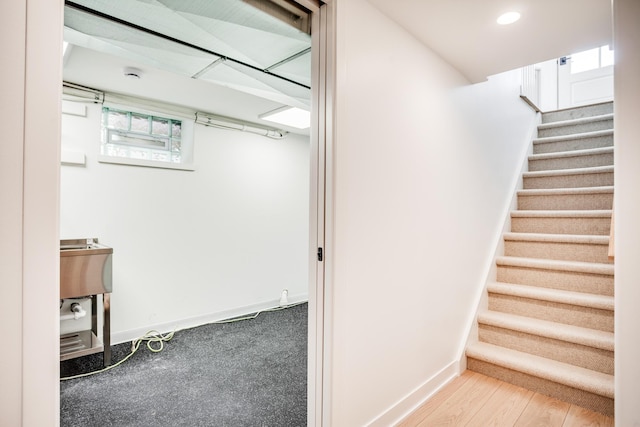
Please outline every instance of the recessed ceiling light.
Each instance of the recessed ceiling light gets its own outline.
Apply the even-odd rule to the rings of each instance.
[[[300,129],[305,129],[310,127],[310,114],[308,111],[295,107],[287,106],[259,115],[259,118],[265,120]]]
[[[519,12],[511,11],[513,12],[508,12],[503,14],[498,17],[497,22],[498,24],[502,25],[506,25],[511,24],[519,20],[521,16]]]

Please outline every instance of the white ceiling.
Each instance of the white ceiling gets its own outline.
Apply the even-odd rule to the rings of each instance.
[[[611,42],[611,0],[368,0],[374,5],[405,28],[457,69],[472,82],[484,81],[490,75],[550,59]],[[188,73],[174,73],[163,67],[154,66],[148,61],[136,61],[132,56],[101,53],[96,50],[75,46],[64,68],[64,80],[104,90],[152,98],[213,113],[272,126],[273,124],[258,119],[258,115],[277,108],[287,103],[271,94],[266,97],[257,92],[251,93],[242,92],[233,87],[202,79],[189,78]],[[509,10],[518,10],[522,15],[521,20],[511,26],[501,27],[494,23],[498,15]],[[122,71],[125,66],[134,66],[142,69],[144,74],[141,80],[125,79]],[[283,128],[300,134],[300,130]]]
[[[232,0],[74,0],[65,7],[64,39],[73,46],[64,63],[63,76],[65,81],[109,92],[133,95],[187,107],[201,111],[274,127],[273,123],[259,119],[258,115],[286,106],[294,106],[308,110],[310,103],[311,60],[309,35],[278,18],[255,8],[248,1]],[[124,67],[135,67],[141,70],[141,80],[125,79]],[[305,134],[309,131],[276,126],[281,129]]]
[[[482,81],[491,75],[603,45],[611,44],[612,38],[611,0],[385,0],[368,0],[377,8],[411,33],[474,83]],[[495,23],[500,14],[511,10],[521,12],[522,18],[512,25],[502,26]]]

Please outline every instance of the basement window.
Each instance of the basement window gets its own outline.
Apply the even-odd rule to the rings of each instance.
[[[177,169],[192,169],[185,160],[190,160],[184,149],[185,136],[189,136],[190,132],[185,132],[189,126],[180,119],[159,116],[107,107],[103,107],[102,114],[102,133],[100,162],[104,162]]]

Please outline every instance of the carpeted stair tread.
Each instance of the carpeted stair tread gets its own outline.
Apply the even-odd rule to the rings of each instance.
[[[542,301],[579,306],[596,309],[613,311],[614,307],[614,297],[608,296],[569,291],[525,285],[496,282],[488,283],[487,289],[489,293],[492,293]]]
[[[544,113],[528,159],[528,170],[522,174],[522,188],[517,191],[517,209],[510,213],[510,231],[503,233],[502,256],[496,257],[497,277],[486,284],[486,306],[477,315],[477,342],[467,345],[468,368],[580,406],[607,413],[614,413],[614,265],[607,255],[611,222],[614,187],[614,118],[612,101]]]
[[[614,351],[614,334],[609,332],[554,322],[506,313],[494,311],[486,311],[478,315],[478,323],[516,331],[591,347],[609,351]]]
[[[544,123],[538,125],[538,129],[543,130],[555,128],[560,127],[578,125],[602,121],[611,120],[615,117],[613,113],[607,113],[609,114],[604,114],[571,119],[564,120]]]
[[[602,186],[600,187],[587,187],[569,188],[547,189],[528,189],[520,190],[517,192],[519,196],[538,196],[561,195],[591,194],[613,194],[613,186]]]
[[[571,119],[549,123],[545,123],[538,126],[538,138],[550,137],[554,136],[573,135],[604,130],[609,130],[613,129],[613,114],[605,114],[602,115]]]
[[[594,167],[577,168],[569,169],[548,170],[527,172],[523,173],[523,178],[532,178],[549,177],[558,176],[577,175],[594,174],[609,173],[613,173],[615,167],[611,166],[598,166]]]
[[[611,128],[606,130],[602,130],[587,132],[566,135],[537,138],[533,140],[533,145],[553,142],[557,142],[570,140],[583,139],[596,137],[609,136],[613,136],[613,131]]]
[[[501,256],[496,258],[496,262],[498,266],[506,266],[565,271],[579,273],[587,273],[614,276],[614,266],[610,264],[586,262],[544,259],[515,257]]]
[[[611,210],[540,210],[516,210],[511,212],[511,217],[525,218],[529,217],[540,218],[611,218],[612,212]]]
[[[544,210],[519,210],[511,211],[511,232],[579,235],[610,235],[611,211],[609,210]]]
[[[612,166],[614,163],[614,150],[611,144],[605,145],[596,142],[582,146],[579,140],[568,143],[550,143],[545,149],[537,150],[528,157],[529,165],[529,172],[535,171],[552,170],[562,170],[606,166]],[[563,146],[553,148],[552,144],[563,144]]]
[[[516,241],[539,242],[568,243],[590,244],[599,245],[609,245],[609,236],[593,235],[581,235],[559,234],[531,233],[520,233],[508,232],[504,234],[504,240]]]
[[[602,396],[610,398],[614,398],[614,379],[613,375],[606,374],[522,352],[501,347],[486,343],[478,342],[468,346],[466,352],[467,357],[493,364],[565,385]]]
[[[584,117],[589,117],[613,113],[613,101],[607,101],[605,102],[577,107],[566,108],[542,113],[542,123],[548,123],[567,120]]]
[[[561,158],[566,158],[575,157],[596,155],[601,154],[608,154],[613,153],[614,149],[613,147],[599,147],[601,148],[596,148],[577,150],[562,151],[558,152],[546,153],[533,154],[528,157],[529,160],[543,160]]]

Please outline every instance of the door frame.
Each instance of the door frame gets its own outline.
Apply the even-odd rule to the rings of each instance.
[[[24,157],[0,159],[2,166],[20,163],[17,186],[8,196],[3,209],[16,211],[22,219],[20,230],[11,235],[19,240],[0,243],[3,253],[18,252],[16,266],[7,277],[12,279],[3,290],[22,298],[6,300],[13,308],[1,315],[6,324],[18,325],[9,345],[16,345],[11,359],[17,364],[7,367],[21,373],[2,385],[2,393],[15,395],[13,399],[0,406],[3,410],[2,419],[13,425],[34,426],[57,426],[59,422],[58,310],[59,266],[59,202],[60,110],[62,71],[62,37],[63,1],[23,0],[12,5],[20,19],[14,19],[18,26],[18,37],[24,36],[26,42],[16,47],[17,71],[24,76],[22,90],[12,91],[3,101],[2,108],[13,106],[20,110],[19,121],[9,127],[18,137],[9,146]],[[311,145],[310,240],[308,383],[308,426],[329,426],[331,404],[330,387],[331,287],[326,272],[331,264],[331,229],[332,173],[331,168],[334,139],[335,47],[336,0],[295,0],[312,11],[312,43],[313,89]],[[324,261],[317,261],[317,248],[324,248]],[[9,15],[3,21],[10,28]],[[52,363],[42,363],[43,358]]]
[[[331,169],[334,137],[333,131],[335,76],[335,30],[336,2],[332,0],[317,3],[312,0],[295,0],[312,11],[312,99],[310,147],[310,168],[309,287],[308,350],[307,426],[330,426],[331,395],[330,381],[331,293],[330,279],[326,273],[331,264],[332,254],[331,245],[332,213],[332,173]]]
[[[28,427],[57,426],[59,422],[59,228],[60,111],[62,70],[62,33],[63,7],[61,1],[37,0],[21,0],[7,3],[0,18],[0,31],[6,38],[8,60],[2,74],[2,96],[0,108],[5,119],[5,146],[0,157],[0,180],[3,185],[0,195],[2,238],[0,242],[0,320],[6,327],[3,343],[6,350],[0,372],[0,424]]]

